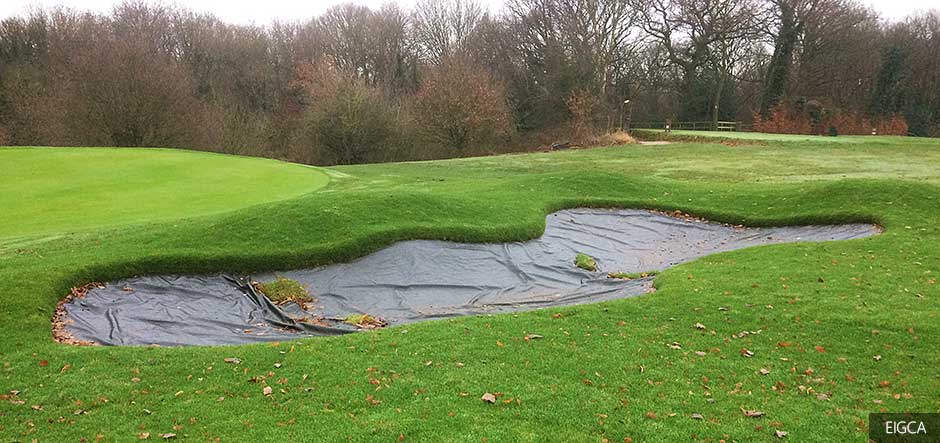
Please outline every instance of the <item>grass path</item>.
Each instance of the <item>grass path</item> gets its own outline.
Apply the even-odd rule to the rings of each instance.
[[[16,237],[30,237],[146,222],[152,222],[225,212],[259,203],[295,197],[325,186],[329,180],[327,175],[314,168],[274,161],[188,151],[148,149],[80,148],[1,148],[0,161],[4,166],[0,172],[0,205],[5,211],[0,220],[0,242]]]
[[[0,433],[5,441],[131,441],[173,432],[177,441],[503,441],[644,442],[648,441],[771,442],[775,429],[789,432],[789,441],[866,442],[867,414],[872,411],[940,411],[940,286],[936,285],[940,268],[940,169],[923,167],[940,157],[940,141],[874,139],[847,146],[805,141],[734,147],[706,143],[627,147],[417,163],[350,166],[333,169],[333,181],[320,192],[216,215],[134,227],[79,232],[20,247],[0,247],[0,396]],[[547,212],[582,205],[680,209],[717,220],[755,225],[860,221],[881,223],[887,230],[878,237],[842,242],[779,245],[721,253],[670,269],[656,276],[656,294],[600,304],[507,315],[471,317],[408,325],[364,334],[287,343],[215,348],[76,348],[52,343],[48,323],[56,302],[72,285],[144,273],[255,271],[299,267],[352,259],[403,238],[439,238],[466,241],[509,241],[539,236]],[[498,393],[496,405],[479,401],[484,392]],[[745,417],[741,409],[764,411],[763,418]],[[525,341],[526,334],[541,334],[545,339]],[[228,356],[241,359],[238,365],[222,362]]]

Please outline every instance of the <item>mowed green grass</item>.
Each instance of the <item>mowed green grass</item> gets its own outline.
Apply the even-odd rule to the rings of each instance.
[[[786,441],[866,442],[869,411],[940,411],[940,285],[940,176],[940,140],[874,138],[849,145],[818,141],[777,141],[731,146],[707,143],[615,147],[551,153],[334,168],[329,186],[294,198],[215,215],[73,233],[42,242],[0,249],[0,434],[8,441],[130,441],[172,433],[177,441],[479,441],[668,442],[683,441],[772,442],[775,429],[790,433]],[[880,236],[854,241],[775,245],[714,255],[667,270],[656,277],[657,293],[599,304],[504,315],[456,318],[346,336],[261,345],[201,348],[77,348],[51,342],[49,321],[57,301],[74,285],[140,274],[278,270],[349,260],[404,238],[438,238],[466,241],[513,241],[539,236],[548,212],[578,206],[678,209],[722,221],[760,225],[807,223],[877,222],[886,228]],[[498,393],[496,405],[479,401],[484,392]],[[742,410],[762,410],[763,417],[746,417]],[[224,363],[226,357],[239,357],[241,364]],[[541,340],[524,340],[527,334],[543,335]]]
[[[851,144],[860,143],[884,142],[894,140],[904,140],[904,137],[886,136],[837,136],[837,137],[813,135],[764,133],[746,132],[720,131],[674,130],[670,133],[675,136],[698,137],[707,137],[748,140],[771,141],[779,141],[790,142],[795,141],[837,143],[847,143]],[[641,130],[641,131],[660,134],[664,134],[664,130]]]
[[[0,219],[0,242],[15,237],[47,235],[102,227],[169,220],[229,211],[260,203],[298,196],[325,186],[329,180],[327,175],[314,168],[274,161],[189,151],[153,149],[74,148],[1,148],[0,153],[0,205],[4,214]]]

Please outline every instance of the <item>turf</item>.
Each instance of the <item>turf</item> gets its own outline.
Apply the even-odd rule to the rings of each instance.
[[[586,254],[578,253],[575,259],[575,265],[579,268],[592,272],[597,270],[596,262],[593,258]]]
[[[788,142],[799,141],[822,143],[856,144],[861,143],[866,144],[874,142],[899,142],[910,139],[904,137],[890,136],[859,136],[851,135],[834,137],[823,135],[784,134],[766,133],[720,131],[680,130],[671,130],[670,135],[678,137],[703,137],[747,140]],[[666,135],[664,130],[640,129],[640,132],[658,135]]]
[[[54,148],[2,148],[0,155],[4,166],[0,176],[0,205],[5,213],[0,219],[0,242],[14,238],[44,236],[97,228],[166,220],[224,212],[265,202],[298,196],[327,185],[328,175],[313,168],[273,161],[188,151],[146,149]]]
[[[308,290],[300,283],[294,280],[282,276],[278,276],[275,280],[268,282],[261,282],[256,285],[272,302],[280,304],[291,301],[301,303],[311,301]]]
[[[11,441],[127,441],[173,433],[181,441],[613,441],[775,441],[774,430],[788,431],[788,441],[866,442],[867,414],[872,411],[940,411],[940,323],[940,230],[939,141],[874,137],[851,144],[822,141],[769,141],[756,146],[701,143],[625,147],[415,163],[335,167],[329,186],[300,196],[225,213],[152,224],[76,232],[17,247],[0,247],[0,360],[3,397],[0,401],[0,435]],[[675,209],[721,221],[759,225],[835,222],[878,222],[886,232],[866,240],[775,245],[717,254],[657,274],[654,294],[599,304],[515,314],[448,319],[343,336],[275,344],[206,348],[76,348],[51,342],[49,321],[56,303],[72,285],[145,273],[278,270],[348,260],[402,239],[437,238],[464,241],[512,241],[539,236],[548,212],[577,205]],[[495,405],[479,400],[485,392],[498,394]],[[746,417],[742,410],[763,410],[764,417]]]

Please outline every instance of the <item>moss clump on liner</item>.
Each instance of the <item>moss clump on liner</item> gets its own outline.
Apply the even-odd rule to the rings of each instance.
[[[288,302],[293,302],[301,304],[312,301],[308,291],[302,284],[297,281],[282,276],[278,276],[274,281],[263,283],[255,283],[256,288],[262,292],[273,302],[277,304],[282,304]]]
[[[580,253],[576,255],[575,264],[578,268],[593,272],[597,271],[597,267],[595,259],[586,254]]]
[[[647,271],[649,272],[635,273],[622,273],[624,272],[610,273],[608,274],[608,278],[617,279],[627,280],[631,280],[649,277],[657,275],[659,273],[656,271]]]

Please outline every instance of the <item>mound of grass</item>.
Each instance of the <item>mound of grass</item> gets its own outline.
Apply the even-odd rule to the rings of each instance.
[[[575,265],[579,268],[589,271],[593,272],[597,271],[597,267],[596,262],[594,258],[586,254],[582,253],[578,253],[575,259]]]
[[[298,281],[281,276],[277,276],[275,280],[270,282],[261,282],[257,284],[257,288],[262,292],[273,302],[277,304],[292,302],[302,304],[312,300],[306,288]]]
[[[310,440],[310,430],[299,417],[315,423],[319,440],[378,441],[557,441],[776,441],[775,430],[789,432],[788,441],[834,442],[865,441],[870,411],[938,411],[940,236],[940,140],[862,136],[850,145],[826,140],[772,141],[763,146],[708,143],[637,146],[413,163],[344,166],[329,170],[337,178],[323,191],[230,212],[150,224],[84,231],[18,246],[0,245],[0,398],[0,433],[9,441],[123,441],[172,432],[177,440],[266,441]],[[500,315],[443,319],[357,334],[257,345],[179,348],[66,346],[51,341],[50,323],[57,301],[77,285],[143,274],[276,271],[352,260],[399,240],[423,238],[481,242],[521,241],[542,235],[546,213],[576,206],[676,209],[722,222],[764,225],[877,221],[886,232],[863,240],[764,246],[708,256],[668,269],[656,277],[654,294],[596,304]],[[14,181],[0,148],[0,199],[15,200],[8,192],[30,195]],[[58,189],[53,197],[79,205],[94,205],[80,189]],[[478,400],[486,392],[502,394],[494,405]],[[120,165],[102,157],[93,167],[106,170]],[[161,176],[143,164],[137,174]],[[764,411],[764,416],[749,416],[741,411]]]

